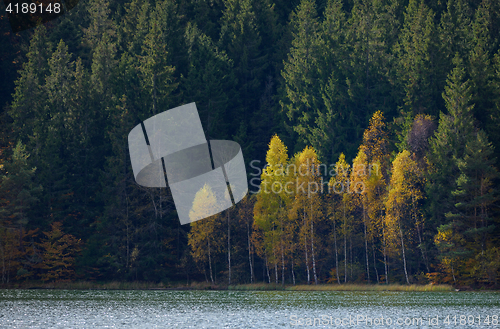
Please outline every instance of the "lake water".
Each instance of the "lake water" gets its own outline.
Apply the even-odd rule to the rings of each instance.
[[[451,292],[447,293],[429,292],[310,292],[264,291],[175,291],[153,290],[149,291],[49,290],[0,290],[0,328],[281,328],[500,328],[500,292]]]

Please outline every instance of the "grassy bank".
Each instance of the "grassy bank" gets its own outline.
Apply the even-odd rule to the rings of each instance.
[[[2,288],[25,289],[57,289],[80,290],[139,290],[162,289],[169,288],[162,283],[146,282],[122,282],[116,281],[99,283],[101,282],[85,281],[78,281],[74,282],[55,282],[51,283],[33,282],[25,282],[6,286]],[[182,287],[178,285],[177,289],[182,289]]]
[[[274,284],[260,283],[254,283],[256,284],[252,284],[232,285],[227,287],[228,290],[247,291],[261,291],[280,290],[287,290],[289,286],[285,286],[278,284],[279,285]]]
[[[392,284],[388,285],[368,284],[341,284],[343,285],[333,284],[307,285],[286,286],[271,284],[246,284],[244,285],[239,285],[229,286],[227,290],[238,290],[242,291],[259,290],[275,290],[298,291],[395,291],[418,292],[437,292],[456,291],[453,287],[449,285],[406,285]]]
[[[456,291],[453,287],[449,285],[402,285],[396,284],[384,285],[380,285],[372,284],[374,285],[365,284],[367,285],[359,284],[341,284],[343,285],[334,284],[324,285],[300,285],[287,287],[286,291],[287,290],[298,291],[394,291],[417,292],[437,292]]]
[[[29,282],[6,286],[1,288],[28,289],[65,289],[88,290],[223,290],[246,291],[264,291],[275,290],[298,291],[401,291],[436,292],[455,291],[454,287],[447,285],[404,285],[394,284],[388,285],[366,284],[344,284],[340,285],[336,284],[306,285],[285,286],[273,284],[260,283],[236,285],[214,285],[204,282],[193,283],[189,285],[177,284],[172,284],[166,285],[162,283],[144,282],[120,282],[116,281],[103,283],[87,281],[80,281],[76,282],[59,282],[51,283]]]

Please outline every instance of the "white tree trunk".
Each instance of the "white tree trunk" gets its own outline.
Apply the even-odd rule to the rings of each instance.
[[[407,284],[409,284],[409,280],[408,275],[406,262],[405,249],[404,244],[403,235],[401,227],[400,228],[400,235],[402,248],[403,260],[404,264],[404,268],[405,276]]]

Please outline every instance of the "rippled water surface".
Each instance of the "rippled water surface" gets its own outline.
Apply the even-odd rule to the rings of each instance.
[[[38,290],[0,290],[0,328],[183,328],[412,328],[500,328],[498,321],[500,314],[500,292],[452,292],[448,293],[426,292],[299,292],[277,291],[240,292],[229,291],[117,291]]]

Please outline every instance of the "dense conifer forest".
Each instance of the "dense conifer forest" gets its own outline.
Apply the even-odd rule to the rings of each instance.
[[[23,282],[92,281],[142,281],[180,284],[205,281],[217,285],[267,282],[276,284],[363,283],[446,283],[461,287],[498,287],[500,276],[500,202],[499,198],[500,128],[500,2],[493,0],[80,0],[77,6],[54,21],[14,34],[1,4],[0,29],[0,265],[1,285]],[[234,140],[241,145],[246,164],[250,194],[236,206],[209,218],[181,227],[169,188],[148,188],[135,184],[126,137],[133,127],[159,112],[195,101],[208,139]],[[210,200],[210,189],[201,192]]]

